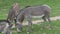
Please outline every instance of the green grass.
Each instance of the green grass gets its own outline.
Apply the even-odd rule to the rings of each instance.
[[[51,34],[60,34],[60,20],[56,20],[58,21],[53,21],[51,22],[53,29],[51,30],[49,30],[50,27],[47,28],[48,25],[49,27],[49,23],[48,22],[44,23],[46,28],[45,28],[41,30],[42,26],[43,23],[39,24],[33,25],[34,29],[34,31],[30,33],[33,34],[44,34],[42,33]],[[26,34],[27,30],[27,26],[24,26],[23,31],[21,34]],[[17,32],[15,33],[17,34]],[[14,33],[14,32],[13,31],[13,33]]]
[[[42,28],[42,24],[44,23],[35,24],[33,24],[34,31],[31,32],[31,34],[44,34],[42,33],[51,34],[60,34],[60,20],[56,20],[58,21],[52,21],[51,24],[53,28],[54,29],[49,30],[50,27],[48,27],[49,25],[49,23],[47,22],[43,24],[45,24],[45,28],[44,29],[40,29]],[[19,33],[21,34],[27,34],[27,32],[28,26],[23,26],[23,32]],[[14,32],[15,31],[17,30],[14,29],[13,28],[14,31],[13,32],[13,34],[19,34],[16,32]]]
[[[0,0],[0,20],[5,19],[7,19],[7,17],[6,13],[7,15],[10,9],[14,2],[15,3],[16,2],[20,4],[21,9],[25,7],[26,6],[34,6],[38,5],[45,4],[49,5],[52,9],[51,14],[51,16],[60,16],[60,0]],[[58,21],[52,21],[52,23],[51,23],[53,26],[55,30],[49,30],[49,28],[44,28],[46,29],[41,30],[41,26],[43,26],[41,24],[35,25],[33,25],[34,29],[34,32],[31,32],[31,34],[44,34],[42,33],[51,34],[56,34],[54,33],[59,34],[60,34],[60,20],[56,20]],[[27,30],[27,26],[24,26],[23,31],[21,34],[26,34]],[[17,32],[13,32],[13,34],[17,34]],[[37,20],[33,18],[32,20]],[[49,23],[46,23],[46,27],[47,25]],[[38,17],[38,19],[39,19],[39,18]]]
[[[29,5],[30,6],[34,6],[38,5],[45,4],[49,5],[52,9],[51,14],[51,16],[60,16],[60,0],[0,0],[0,19],[6,19],[7,17],[6,13],[7,15],[10,9],[14,2],[15,4],[15,2],[19,3],[21,8],[25,8],[24,7]]]

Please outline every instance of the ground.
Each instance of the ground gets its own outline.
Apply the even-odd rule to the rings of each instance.
[[[15,2],[19,3],[19,4],[21,8],[21,9],[25,7],[26,6],[35,6],[45,4],[49,5],[51,8],[51,16],[49,17],[51,17],[60,16],[60,0],[0,0],[0,20],[7,19],[8,13],[13,3],[15,3]],[[41,31],[42,25],[43,22],[39,22],[38,24],[33,24],[34,30],[34,31],[30,33],[32,34],[60,34],[60,19],[59,21],[60,17],[58,19],[58,20],[52,21],[52,23],[51,23],[54,29],[55,30],[49,30],[49,25],[48,27],[49,23],[48,22],[44,23],[46,26],[46,28],[42,30]],[[23,31],[21,34],[26,34],[27,30],[27,26],[24,26]],[[36,22],[35,20],[40,20],[42,18],[33,18],[32,20]],[[16,30],[15,32],[13,31],[13,34],[17,34]],[[55,18],[53,19],[57,19],[58,18]],[[14,30],[16,29],[12,29]]]

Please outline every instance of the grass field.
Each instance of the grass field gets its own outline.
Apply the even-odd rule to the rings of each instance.
[[[33,34],[60,34],[60,20],[55,20],[57,21],[53,21],[51,22],[53,29],[50,30],[49,27],[50,29],[49,24],[48,22],[44,23],[46,28],[42,29],[41,30],[42,26],[43,23],[37,24],[38,25],[34,24],[33,26],[34,30],[30,33]],[[19,33],[22,34],[27,34],[27,30],[28,26],[23,26],[23,32]],[[14,28],[13,31],[14,29],[13,34],[18,34]],[[4,33],[3,32],[3,34],[4,34]]]
[[[6,19],[7,17],[7,15],[12,5],[12,4],[16,2],[20,4],[21,9],[25,7],[26,6],[34,6],[38,5],[45,4],[49,5],[52,9],[51,14],[51,16],[60,16],[60,0],[0,0],[0,21],[2,19]],[[49,30],[49,28],[46,28],[42,30],[39,30],[42,28],[38,28],[42,26],[41,24],[33,25],[34,29],[34,32],[31,32],[31,34],[60,34],[60,20],[56,20],[58,21],[52,21],[51,25],[52,24],[54,28],[54,30]],[[23,31],[21,34],[26,34],[26,32],[27,26],[24,26]],[[13,32],[13,34],[18,34],[15,32]],[[48,24],[49,23],[45,24],[48,25]],[[34,18],[33,20],[35,20]]]
[[[48,34],[60,34],[60,20],[56,20],[58,21],[52,21],[52,24],[51,22],[53,29],[49,30],[50,27],[48,25],[50,24],[48,22],[44,23],[46,27],[46,28],[41,30],[42,26],[43,23],[37,24],[38,25],[33,25],[34,29],[34,31],[30,33],[33,34],[45,34],[43,33]],[[21,34],[26,34],[27,30],[27,26],[24,26],[23,31]]]
[[[60,34],[60,20],[56,20],[58,21],[52,21],[52,24],[51,22],[53,29],[51,30],[50,31],[48,26],[49,24],[47,21],[45,24],[46,28],[41,30],[42,26],[42,22],[41,24],[33,25],[34,29],[34,31],[30,33],[33,34],[45,34],[43,33],[48,34]],[[23,31],[21,34],[26,34],[27,30],[27,26],[24,26]]]
[[[51,14],[51,16],[59,16],[60,14],[60,0],[0,0],[0,19],[6,19],[7,18],[7,14],[8,14],[10,7],[11,9],[12,4],[16,2],[19,3],[21,8],[24,8],[26,6],[34,6],[38,5],[45,4],[49,5],[52,9]]]

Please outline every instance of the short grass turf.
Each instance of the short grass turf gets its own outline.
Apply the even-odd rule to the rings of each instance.
[[[16,2],[20,4],[21,9],[25,7],[26,6],[34,6],[44,4],[46,4],[50,6],[52,10],[51,11],[51,16],[60,16],[60,0],[0,0],[0,19],[2,20],[3,19],[7,19],[7,15],[10,9],[14,2],[15,3]],[[47,28],[46,28],[42,30],[41,29],[42,24],[41,26],[41,24],[35,25],[33,25],[34,29],[34,31],[30,33],[33,34],[60,34],[60,20],[56,20],[58,21],[52,21],[51,25],[52,24],[54,28],[54,30],[50,30]],[[27,26],[24,26],[23,31],[21,34],[26,34],[27,30]],[[13,32],[13,34],[17,34],[17,32]],[[47,23],[46,26],[48,23],[47,21]],[[35,19],[34,18],[34,20],[35,20]]]
[[[47,22],[43,23],[44,22],[37,24],[33,24],[33,31],[29,34],[60,34],[60,20],[56,20],[58,21],[53,21],[50,23]],[[22,34],[27,34],[28,26],[26,25],[27,26],[23,26],[23,32],[19,33]],[[14,31],[11,33],[15,34],[19,34],[15,31],[17,30],[15,28],[11,30]],[[50,29],[49,24],[53,27],[52,28],[50,31],[49,27]],[[43,30],[42,27],[44,23],[45,28]],[[4,33],[3,32],[3,34],[4,34]]]
[[[0,0],[0,19],[7,19],[7,15],[10,9],[14,2],[15,4],[16,2],[19,3],[20,7],[23,8],[26,6],[35,6],[39,5],[46,4],[50,6],[52,10],[51,11],[51,16],[60,16],[60,0]]]

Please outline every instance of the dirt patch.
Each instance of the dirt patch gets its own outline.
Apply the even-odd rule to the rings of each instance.
[[[60,16],[57,16],[49,18],[52,20],[50,21],[56,20],[60,20]],[[42,20],[36,20],[31,22],[34,24],[38,24],[40,22],[45,22]],[[23,21],[23,25],[27,25],[28,23],[29,22],[24,23]]]
[[[52,20],[50,21],[56,20],[60,20],[60,16],[57,16],[49,18]],[[34,24],[37,24],[41,22],[45,22],[42,20],[36,20],[31,22]],[[24,23],[23,21],[23,25],[28,25],[28,22]],[[13,24],[13,29],[15,27]]]

